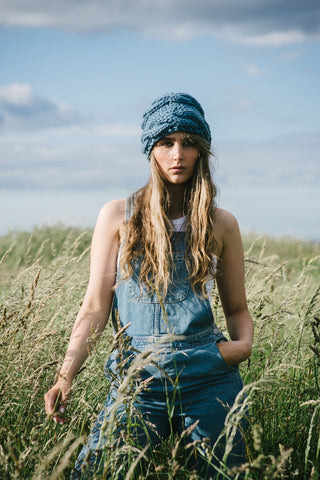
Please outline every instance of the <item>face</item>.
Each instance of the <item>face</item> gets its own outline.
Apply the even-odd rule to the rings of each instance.
[[[188,181],[193,175],[199,156],[199,149],[187,139],[185,134],[180,132],[175,132],[164,137],[156,143],[153,149],[153,154],[161,173],[166,180],[173,184],[182,184]]]

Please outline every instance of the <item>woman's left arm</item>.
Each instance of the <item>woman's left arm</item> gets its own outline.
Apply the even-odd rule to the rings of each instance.
[[[244,277],[244,259],[242,242],[237,220],[232,214],[224,210],[220,210],[217,217],[222,249],[220,267],[220,272],[217,277],[217,284],[221,301],[226,319],[227,327],[231,340],[228,342],[220,342],[218,345],[220,352],[226,362],[230,365],[235,365],[244,361],[250,357],[252,349],[253,333],[253,322],[247,306]]]

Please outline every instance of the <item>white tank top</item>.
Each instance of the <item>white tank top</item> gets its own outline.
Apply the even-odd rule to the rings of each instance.
[[[180,232],[186,231],[186,216],[182,216],[184,217],[179,217],[181,218],[171,220],[172,222],[173,227],[173,231]]]

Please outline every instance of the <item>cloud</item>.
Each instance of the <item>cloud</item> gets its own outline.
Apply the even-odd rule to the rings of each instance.
[[[256,65],[254,64],[250,64],[245,66],[245,70],[248,75],[253,76],[262,76],[266,74],[266,70],[262,69]]]
[[[78,125],[72,125],[72,126],[60,129],[60,133],[64,135],[71,135],[75,134],[79,135],[94,135],[99,136],[122,137],[137,137],[141,134],[141,130],[140,126],[129,124],[124,124],[96,123],[83,123]]]
[[[252,100],[245,98],[233,98],[221,103],[219,107],[220,111],[227,111],[232,113],[237,112],[249,111],[253,111],[258,109],[259,105],[258,103]]]
[[[138,141],[132,139],[125,142],[120,138],[109,138],[85,136],[81,133],[71,136],[64,136],[56,129],[46,133],[29,134],[27,138],[19,136],[12,136],[0,142],[0,190],[16,189],[20,190],[51,191],[74,190],[72,191],[107,190],[116,186],[121,186],[129,188],[137,188],[145,182],[148,169],[148,163],[140,151],[140,145]]]
[[[0,21],[4,26],[37,27],[53,28],[82,33],[109,31],[117,29],[127,29],[147,35],[180,39],[187,38],[202,34],[211,34],[234,42],[260,46],[275,46],[301,43],[307,41],[320,41],[320,5],[318,0],[249,0],[242,1],[236,0],[163,0],[159,2],[151,2],[147,0],[120,0],[109,2],[102,0],[84,0],[80,2],[76,0],[28,0],[0,0],[1,17]]]
[[[45,129],[58,129],[61,136],[83,135],[87,136],[130,137],[138,137],[140,134],[140,127],[132,124],[106,123],[92,119],[84,120],[71,106],[51,100],[43,98],[35,94],[29,85],[16,83],[6,86],[0,86],[0,131],[11,134],[17,131],[23,131],[34,132]]]
[[[319,37],[315,36],[311,36],[305,32],[303,32],[296,30],[290,30],[288,31],[278,31],[264,34],[260,35],[256,35],[248,36],[243,39],[243,43],[250,45],[263,46],[277,46],[295,44],[302,43],[310,39],[319,40]]]
[[[32,130],[69,125],[79,121],[79,117],[73,109],[67,105],[43,98],[34,93],[29,85],[16,83],[6,86],[0,86],[0,128],[6,131],[23,130]]]
[[[49,132],[37,132],[26,137],[18,136],[1,140],[0,145],[0,190],[12,189],[42,191],[107,191],[111,188],[124,188],[133,190],[140,187],[146,181],[149,169],[147,160],[141,152],[139,140],[133,136],[123,141],[123,137],[94,137],[84,135],[80,132],[71,136],[61,134],[60,130],[53,130]],[[215,172],[218,184],[224,190],[226,186],[244,185],[249,188],[267,185],[271,188],[292,187],[304,185],[316,188],[320,181],[320,166],[318,160],[318,154],[320,146],[320,135],[310,135],[290,135],[259,142],[255,141],[245,142],[230,138],[216,145],[217,165]]]
[[[247,186],[254,185],[269,186],[271,190],[276,186],[311,186],[316,187],[320,182],[320,165],[318,159],[318,153],[320,146],[320,134],[302,134],[298,136],[293,134],[271,139],[267,142],[233,142],[229,139],[227,143],[221,142],[218,151],[219,176],[222,184],[237,184],[242,183]]]
[[[289,62],[294,61],[294,60],[302,55],[303,55],[303,51],[299,49],[294,51],[284,52],[281,57],[284,61]]]
[[[124,185],[138,187],[144,179],[145,160],[140,153],[139,140],[140,128],[135,125],[127,124],[95,122],[95,119],[84,120],[69,106],[38,96],[29,85],[16,83],[6,86],[0,86],[0,131],[2,135],[0,141],[0,189],[58,190],[101,189],[123,182]],[[137,166],[140,161],[141,171]]]

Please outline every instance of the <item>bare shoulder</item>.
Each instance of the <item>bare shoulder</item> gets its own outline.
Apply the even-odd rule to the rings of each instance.
[[[120,232],[124,221],[125,215],[125,207],[126,199],[116,199],[118,200],[113,200],[105,204],[100,210],[96,226],[96,229],[108,229],[108,231],[113,233]]]
[[[235,230],[239,229],[238,222],[235,216],[230,212],[226,210],[221,208],[217,208],[216,212],[215,221],[215,225],[217,230],[222,233],[229,233]]]
[[[219,247],[219,249],[221,252],[226,244],[234,241],[238,242],[242,240],[241,239],[239,227],[238,222],[235,216],[230,212],[224,209],[217,208],[216,212],[215,221],[215,234]]]
[[[102,215],[115,216],[124,215],[125,211],[125,204],[126,200],[124,199],[118,199],[107,202],[101,209],[100,212]]]

